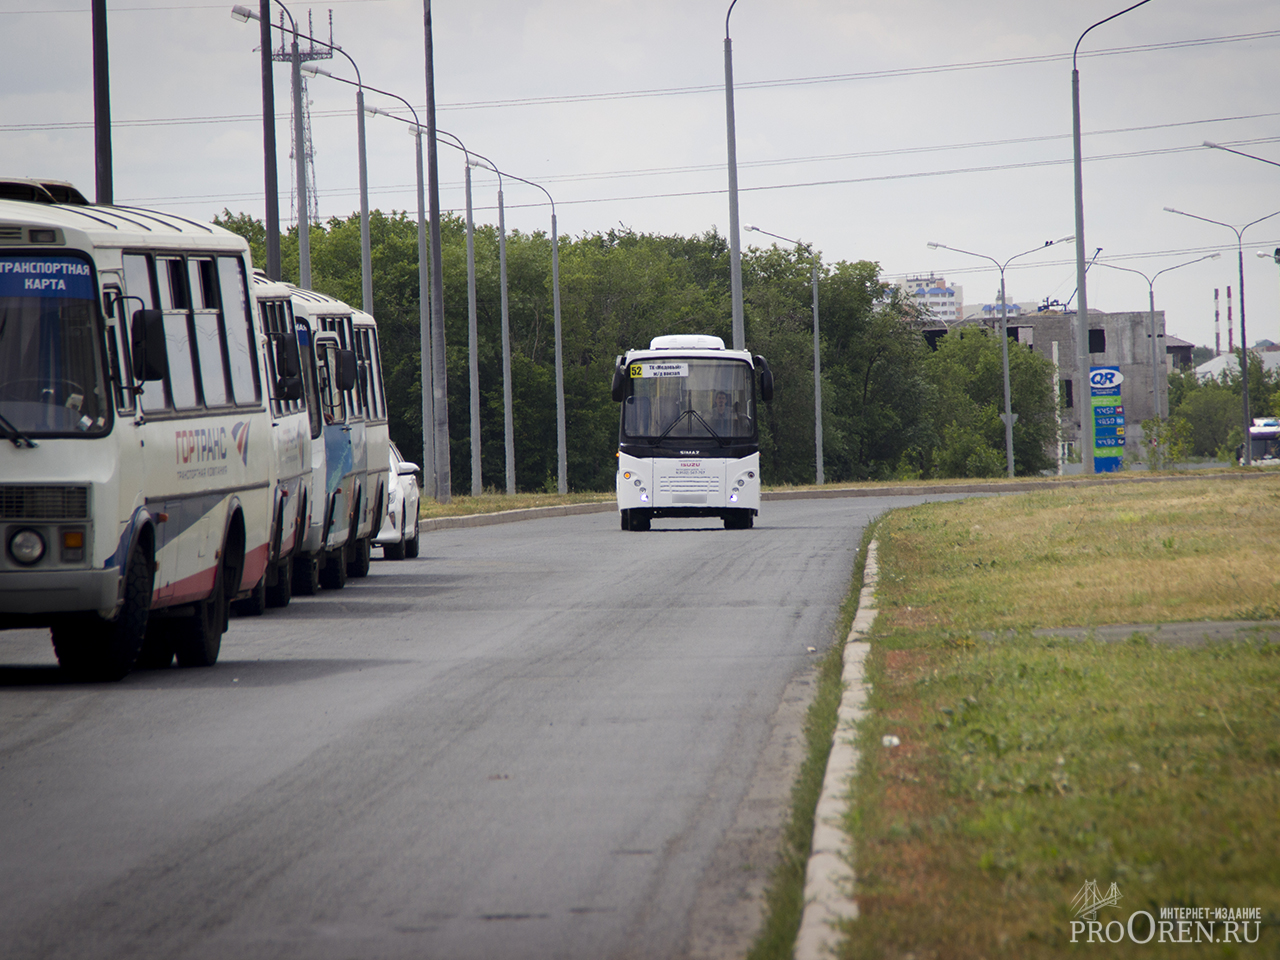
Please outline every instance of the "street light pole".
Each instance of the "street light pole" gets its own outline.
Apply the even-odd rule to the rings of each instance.
[[[305,169],[305,142],[302,109],[301,78],[301,57],[298,42],[299,34],[296,21],[282,0],[273,0],[290,20],[292,96],[293,101],[295,166],[298,189],[299,271],[301,288],[311,289],[311,279],[308,202]],[[266,16],[254,13],[248,7],[238,4],[232,7],[232,17],[245,23],[250,19],[267,20]],[[274,179],[274,150],[269,161],[273,169],[266,174],[266,180]],[[264,87],[264,126],[266,122],[266,96]],[[270,60],[270,47],[268,42],[264,56]],[[269,245],[273,234],[268,223],[268,241]],[[267,3],[262,3],[263,14],[267,12]],[[268,215],[272,201],[268,199]],[[270,245],[267,265],[270,265]],[[269,30],[262,33],[269,38]],[[278,221],[276,235],[278,245]]]
[[[419,314],[420,328],[420,375],[422,395],[422,426],[424,486],[427,497],[436,498],[438,489],[436,446],[434,439],[433,366],[430,308],[429,264],[426,221],[422,140],[424,129],[419,122],[416,111],[408,101],[395,94],[369,87],[371,91],[392,97],[405,105],[414,119],[409,121],[376,107],[366,107],[365,111],[374,115],[381,115],[410,124],[415,139],[418,239]]]
[[[471,168],[471,154],[461,139],[455,135],[439,129],[439,134],[449,137],[465,155],[464,172],[468,293],[468,346],[471,467],[471,495],[478,498],[483,491],[481,456],[480,396],[478,366],[478,331]]]
[[[275,281],[281,280],[281,263],[277,158],[274,99],[274,84],[270,16],[270,0],[261,0],[259,17],[260,25],[261,80],[263,109],[263,133],[266,252],[267,257],[266,272],[268,279]]]
[[[1244,464],[1247,466],[1252,464],[1250,436],[1251,421],[1248,388],[1248,350],[1246,334],[1244,275],[1243,268],[1243,233],[1250,227],[1280,214],[1278,211],[1255,220],[1238,228],[1233,225],[1192,214],[1170,207],[1163,207],[1164,211],[1226,227],[1234,232],[1237,238],[1239,277],[1239,300],[1240,312],[1242,392],[1244,452]]]
[[[314,38],[308,38],[313,42],[342,54],[352,66],[357,78],[354,84],[326,70],[309,65],[302,67],[302,71],[311,75],[325,76],[356,87],[357,136],[358,158],[358,180],[361,211],[361,256],[362,308],[366,313],[373,314],[373,299],[367,168],[367,154],[366,150],[364,86],[359,68],[354,59],[340,47]]]
[[[1154,281],[1164,273],[1206,260],[1221,258],[1220,252],[1208,255],[1163,269],[1150,276],[1141,271],[1098,261],[1099,266],[1137,274],[1147,281],[1149,286],[1149,323],[1152,348],[1152,374],[1153,412],[1155,417],[1163,419],[1168,417],[1167,402],[1167,390],[1163,400],[1159,389],[1161,364],[1158,343],[1158,333],[1155,319],[1154,296]]]
[[[476,154],[480,159],[468,159],[469,165],[486,169],[496,174],[499,180],[498,201],[500,308],[502,351],[504,418],[504,442],[506,491],[509,496],[516,491],[513,413],[507,272],[503,179],[504,175],[492,162]]]
[[[1085,36],[1095,28],[1147,3],[1149,0],[1140,1],[1088,27],[1079,37],[1073,50],[1072,65],[1073,154],[1077,289],[1077,311],[1076,330],[1077,352],[1077,382],[1074,394],[1074,401],[1079,417],[1079,439],[1082,450],[1083,471],[1087,475],[1093,472],[1094,463],[1093,422],[1086,409],[1085,399],[1089,397],[1088,307],[1087,302],[1082,170],[1079,74],[1077,63],[1078,50]]]
[[[431,238],[432,355],[433,371],[432,384],[434,432],[438,481],[437,500],[443,504],[451,501],[451,464],[448,422],[447,373],[446,365],[439,187],[437,149],[434,66],[431,0],[423,0],[427,128],[428,136],[427,150],[428,196]]]
[[[729,196],[729,229],[731,288],[732,332],[733,350],[745,350],[743,293],[742,288],[739,225],[735,114],[733,88],[732,53],[732,44],[729,32],[729,19],[737,0],[732,0],[727,11],[724,50],[727,129],[728,182]]]
[[[749,223],[742,228],[749,232],[759,232],[799,247],[808,247],[812,261],[813,357],[814,403],[816,483],[819,487],[825,483],[824,472],[823,437],[821,397],[821,371],[819,341],[819,270],[818,257],[813,254],[812,246],[762,229]]]
[[[1207,148],[1217,149],[1268,164],[1275,166],[1280,166],[1280,162],[1274,161],[1259,157],[1209,141],[1203,141],[1202,145]]]
[[[931,249],[944,249],[984,259],[993,263],[1000,271],[1001,335],[1004,405],[1004,412],[1001,416],[1005,426],[1005,440],[1008,477],[1012,478],[1015,474],[1013,443],[1013,425],[1016,418],[1011,409],[1011,389],[1008,350],[1007,323],[1007,302],[1005,286],[1005,270],[1014,260],[1032,253],[1076,238],[1069,236],[1055,240],[1047,241],[1042,245],[1015,255],[1002,263],[989,256],[931,241],[926,245]]]

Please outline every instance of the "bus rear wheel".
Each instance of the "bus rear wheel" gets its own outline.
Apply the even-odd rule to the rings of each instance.
[[[348,561],[347,566],[347,575],[352,578],[362,578],[368,576],[370,565],[371,536],[362,539],[353,538],[348,541],[347,550]]]
[[[208,667],[216,663],[220,650],[222,636],[228,625],[229,601],[225,585],[238,579],[237,571],[229,569],[225,560],[217,565],[213,589],[209,598],[195,603],[195,616],[177,621],[173,624],[175,636],[175,650],[180,667]],[[223,556],[227,554],[224,547]]]
[[[294,560],[290,558],[282,561],[275,565],[275,583],[266,587],[266,606],[276,608],[282,608],[287,606],[292,596],[293,582]]]
[[[300,555],[293,560],[294,567],[292,578],[292,595],[297,596],[313,596],[317,594],[321,587],[319,571],[320,564],[317,557],[308,555]]]
[[[319,573],[319,581],[324,588],[332,590],[341,589],[346,585],[348,576],[346,555],[347,551],[345,545],[325,554]]]
[[[753,526],[754,515],[750,509],[735,509],[726,512],[724,516],[724,526],[726,530],[747,529],[751,529]]]

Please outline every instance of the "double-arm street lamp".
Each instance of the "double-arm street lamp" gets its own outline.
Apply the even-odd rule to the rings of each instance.
[[[357,140],[361,238],[362,309],[369,314],[374,314],[373,300],[367,166],[364,90],[360,71],[354,60],[340,47],[312,39],[313,41],[342,54],[350,63],[356,74],[355,83],[337,76],[326,70],[309,65],[302,67],[302,72],[317,76],[324,76],[356,87]],[[377,92],[376,88],[368,87],[367,89]]]
[[[506,302],[505,263],[505,231],[501,184],[503,177],[540,189],[549,201],[551,212],[552,271],[557,417],[557,487],[560,494],[567,494],[567,447],[563,371],[563,355],[558,250],[558,230],[554,198],[546,188],[535,182],[499,169],[486,159],[481,162],[471,161],[473,165],[489,170],[499,176],[500,259],[503,265],[504,327],[504,363],[507,383],[509,384],[509,355]],[[514,492],[513,462],[509,467],[509,492]],[[509,462],[514,460],[513,450],[508,452]]]
[[[1245,296],[1243,262],[1243,233],[1250,227],[1280,214],[1280,210],[1259,218],[1240,227],[1182,211],[1171,207],[1164,207],[1165,211],[1228,228],[1236,234],[1238,249],[1241,362],[1244,452],[1244,465],[1251,465],[1250,428],[1252,424],[1248,391],[1248,349],[1246,335]]]
[[[357,87],[357,96],[361,111],[362,275],[366,312],[372,313],[371,257],[367,210],[367,188],[364,174],[363,117],[365,113],[384,116],[409,124],[415,140],[418,217],[418,229],[421,371],[423,394],[423,460],[424,484],[428,496],[436,497],[438,489],[437,465],[438,456],[432,413],[432,346],[429,290],[422,136],[425,128],[420,125],[416,111],[410,102],[397,94],[364,84],[359,79],[352,81],[311,65],[300,68],[305,73],[324,76],[342,83]],[[409,110],[414,119],[409,121],[374,106],[364,105],[363,95],[365,90],[397,100]]]
[[[749,232],[758,232],[794,245],[807,248],[812,259],[813,356],[814,404],[816,483],[820,485],[824,484],[824,467],[821,398],[821,374],[819,340],[819,259],[813,252],[811,244],[802,243],[762,229],[754,225],[747,224],[742,228]]]
[[[1004,412],[1001,416],[1005,426],[1006,455],[1008,476],[1012,478],[1015,474],[1013,443],[1013,426],[1015,417],[1011,409],[1011,391],[1008,352],[1007,319],[1007,308],[1005,284],[1005,270],[1014,260],[1057,244],[1073,240],[1072,235],[1056,240],[1047,241],[1042,245],[1015,255],[1002,263],[990,256],[934,242],[926,243],[930,249],[943,249],[987,260],[995,265],[1000,273],[1001,331],[1004,405]],[[1088,419],[1082,416],[1082,421]]]
[[[1142,271],[1135,269],[1098,261],[1099,266],[1135,274],[1147,281],[1149,288],[1149,321],[1151,344],[1153,415],[1158,418],[1168,417],[1167,402],[1167,391],[1162,400],[1160,388],[1160,372],[1163,365],[1162,352],[1158,347],[1159,335],[1156,325],[1154,302],[1154,281],[1163,274],[1201,261],[1221,258],[1219,253],[1214,253],[1163,269],[1149,276]]]

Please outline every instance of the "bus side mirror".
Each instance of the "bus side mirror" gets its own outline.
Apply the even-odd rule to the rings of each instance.
[[[618,358],[616,362],[612,380],[611,391],[612,399],[616,402],[622,402],[625,398],[627,378],[626,375],[626,368],[622,362],[622,358]]]
[[[299,352],[296,338],[277,333],[271,335],[275,358],[275,367],[278,377],[275,392],[275,399],[283,401],[295,401],[302,397],[301,365]]]
[[[162,312],[154,309],[141,309],[133,313],[130,331],[131,356],[134,374],[140,381],[155,381],[164,379],[168,372],[166,346]]]
[[[346,391],[352,390],[356,386],[357,378],[357,359],[353,350],[339,350],[339,389]]]
[[[756,355],[754,359],[756,368],[760,370],[761,398],[764,402],[768,403],[772,401],[774,392],[774,382],[771,370],[767,362],[763,356]]]

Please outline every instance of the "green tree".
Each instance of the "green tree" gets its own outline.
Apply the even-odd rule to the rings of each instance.
[[[1004,424],[1000,416],[1004,409],[1003,362],[999,337],[979,328],[972,327],[950,332],[939,340],[938,348],[926,364],[936,392],[935,419],[940,426],[940,440],[935,453],[935,476],[981,476],[989,474],[991,460],[980,452],[979,441],[998,454],[1006,465]],[[1013,432],[1014,467],[1016,475],[1034,475],[1054,465],[1051,451],[1056,424],[1052,388],[1052,363],[1013,341],[1009,345],[1010,393],[1012,410],[1017,416]]]

